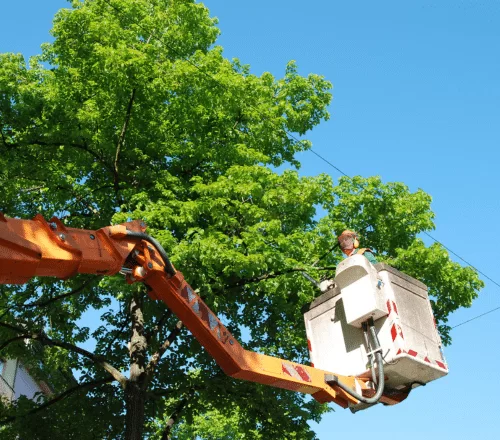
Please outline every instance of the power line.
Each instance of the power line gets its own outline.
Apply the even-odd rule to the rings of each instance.
[[[476,316],[472,318],[462,322],[456,325],[451,327],[453,329],[470,322],[472,321],[480,318],[495,311],[500,309],[500,306],[486,312]]]
[[[349,176],[340,169],[325,158],[319,154],[311,148],[308,151],[312,152],[314,154],[326,163],[332,167],[344,176],[349,177]],[[296,139],[293,135],[290,134],[290,135]]]
[[[439,244],[451,253],[457,257],[469,266],[476,270],[476,271],[482,275],[497,286],[500,287],[500,284],[491,278],[483,272],[464,259],[459,255],[432,236],[428,233],[424,231],[425,236],[426,235]]]
[[[188,58],[182,57],[178,50],[163,40],[151,34],[150,38],[153,38],[172,51],[182,59],[193,66],[216,85],[228,92],[228,88],[218,80]],[[468,262],[455,252],[425,231],[423,233],[475,270],[497,286],[500,287],[500,284]],[[311,148],[307,149],[331,167],[344,176],[348,177],[350,176],[331,162]],[[500,306],[454,326],[452,328],[458,327],[486,315],[500,309]],[[106,4],[116,11],[119,15],[123,17],[123,11],[111,3],[111,0],[104,0]],[[297,142],[301,141],[285,128],[282,128],[285,133]],[[146,29],[141,24],[137,23],[136,24],[139,28],[148,33]],[[259,110],[250,104],[249,106],[255,110]]]

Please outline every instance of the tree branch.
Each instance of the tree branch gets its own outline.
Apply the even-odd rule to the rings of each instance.
[[[105,162],[103,157],[94,151],[90,149],[87,145],[83,144],[72,143],[68,144],[63,142],[47,142],[36,140],[30,143],[37,144],[43,146],[68,146],[76,148],[86,152],[90,154],[102,164],[110,171],[112,170],[108,163]]]
[[[73,344],[52,339],[46,335],[43,331],[39,332],[26,332],[26,329],[21,328],[8,323],[0,322],[0,326],[8,329],[26,337],[24,338],[35,340],[46,346],[54,346],[62,348],[66,350],[74,352],[89,359],[97,365],[101,366],[104,369],[117,381],[118,381],[124,389],[128,381],[126,377],[124,376],[115,368],[100,356],[98,356]]]
[[[67,146],[79,149],[86,152],[91,155],[96,159],[106,168],[112,173],[114,172],[113,168],[104,160],[104,158],[84,144],[61,142],[48,142],[40,140],[33,140],[28,142],[22,143],[7,143],[4,137],[2,140],[4,146],[12,148],[23,147],[32,145],[36,145],[52,147],[56,147]]]
[[[116,333],[112,340],[108,343],[107,347],[106,352],[108,352],[112,349],[111,348],[118,338],[125,330],[129,322],[129,316],[125,316],[125,319],[124,319],[121,327],[117,333],[116,331]]]
[[[154,334],[160,331],[167,320],[171,317],[173,313],[170,309],[167,309],[163,315],[160,318],[155,325],[150,331],[146,332],[147,338],[150,339],[153,335]]]
[[[11,343],[16,341],[19,340],[23,340],[29,337],[30,336],[26,335],[22,334],[24,335],[20,335],[7,340],[1,345],[0,346],[0,352]]]
[[[130,120],[132,108],[135,97],[136,92],[136,88],[133,88],[128,104],[124,123],[118,140],[116,150],[114,164],[113,168],[114,182],[115,193],[118,195],[119,187],[119,169],[118,165],[120,153],[125,140],[125,137],[128,126]]]
[[[219,369],[217,373],[202,381],[202,383],[195,385],[179,386],[175,388],[161,389],[155,389],[147,393],[148,399],[160,399],[166,396],[174,394],[183,395],[205,390],[209,387],[209,384],[212,385],[218,381],[226,381],[228,377],[223,371]],[[190,379],[186,376],[185,381],[179,381],[179,383],[187,383]]]
[[[44,301],[34,301],[36,302],[20,305],[24,308],[35,307],[44,307],[67,297],[81,293],[88,285],[93,283],[97,279],[93,278],[95,279],[90,279],[86,280],[83,284],[75,289],[68,292],[51,298]]]
[[[87,213],[80,212],[76,214],[74,213],[74,209],[72,209],[73,213],[64,217],[64,218],[81,216],[82,217],[90,217],[99,216],[100,212],[91,206],[87,201],[83,200],[83,196],[75,196],[75,199],[73,200],[60,210],[61,212],[65,212],[70,210],[70,208],[78,203],[82,203],[87,210],[91,212]]]
[[[12,310],[14,310],[17,306],[18,308],[18,304],[14,304],[8,307],[0,306],[0,309],[4,309],[5,310],[0,316],[0,320]],[[22,306],[26,302],[31,294],[31,292],[27,291],[29,292],[24,292],[24,296],[25,295],[21,301],[23,304],[20,305]],[[2,291],[1,290],[2,296],[3,294],[5,298],[7,298],[7,294]]]
[[[39,185],[39,186],[23,189],[18,190],[22,192],[24,193],[28,193],[39,190],[45,187],[45,185]]]
[[[165,341],[157,351],[157,352],[152,355],[150,360],[146,368],[146,379],[145,384],[146,386],[151,379],[155,369],[157,366],[161,358],[179,334],[183,326],[182,321],[178,321],[175,327],[170,333]]]
[[[244,279],[232,284],[226,285],[227,288],[231,288],[238,287],[253,283],[275,278],[283,275],[295,272],[305,272],[311,269],[321,271],[335,270],[337,268],[334,266],[332,267],[316,267],[308,269],[304,268],[292,268],[277,272],[264,274],[260,276],[247,279]]]
[[[174,393],[180,394],[185,393],[190,390],[199,391],[206,390],[209,385],[203,384],[205,385],[200,385],[184,387],[180,387],[167,389],[156,389],[148,393],[148,398],[153,399],[159,399]],[[220,377],[226,377],[226,374],[221,374]],[[217,375],[213,377],[217,378]]]
[[[162,436],[161,440],[170,440],[170,434],[173,426],[188,403],[194,394],[194,390],[190,390],[192,391],[178,403],[170,417],[168,421],[165,429]]]
[[[54,398],[35,408],[21,415],[13,416],[8,417],[0,421],[0,426],[5,425],[12,422],[17,419],[26,417],[37,413],[57,403],[72,394],[80,391],[86,389],[92,389],[97,387],[114,381],[115,379],[111,376],[104,379],[88,382],[83,383],[69,389]]]

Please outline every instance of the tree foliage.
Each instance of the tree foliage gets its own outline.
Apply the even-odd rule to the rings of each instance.
[[[59,215],[68,226],[92,229],[137,218],[143,219],[189,281],[249,349],[308,362],[301,307],[314,299],[315,289],[294,270],[303,267],[320,277],[331,274],[314,272],[311,264],[332,247],[338,233],[347,226],[360,232],[364,245],[374,248],[380,258],[428,284],[444,341],[449,342],[448,314],[460,307],[469,306],[483,285],[473,270],[454,264],[440,245],[426,246],[417,235],[434,227],[429,195],[420,190],[412,193],[403,183],[384,184],[379,178],[343,178],[335,185],[329,176],[303,177],[292,169],[279,173],[270,168],[284,165],[299,167],[295,154],[310,147],[310,142],[290,137],[287,132],[303,135],[328,116],[331,84],[319,75],[300,76],[294,62],[288,63],[281,80],[268,73],[257,76],[237,60],[228,61],[215,43],[219,32],[206,7],[191,0],[74,0],[70,8],[59,11],[54,19],[54,43],[42,45],[42,54],[28,61],[20,54],[0,54],[0,175],[2,190],[0,209],[11,216]],[[79,276],[69,280],[36,279],[25,286],[1,286],[0,323],[1,356],[19,358],[34,376],[48,380],[56,391],[37,411],[37,404],[24,398],[0,412],[3,435],[22,438],[124,438],[126,429],[148,438],[271,438],[316,438],[306,421],[319,419],[328,408],[298,394],[226,378],[208,355],[163,305],[149,300],[141,285],[127,286],[120,277],[98,278]],[[157,365],[150,361],[167,339],[172,343]],[[324,266],[334,266],[342,257],[336,252],[324,258]],[[68,385],[68,371],[77,373],[78,384]],[[142,410],[131,409],[132,397]]]

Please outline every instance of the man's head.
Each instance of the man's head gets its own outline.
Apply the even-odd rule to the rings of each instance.
[[[343,253],[348,256],[352,253],[354,249],[359,247],[359,243],[357,235],[354,231],[348,230],[344,230],[338,238],[339,245]]]

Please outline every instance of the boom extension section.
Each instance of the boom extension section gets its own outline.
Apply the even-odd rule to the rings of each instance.
[[[152,299],[163,301],[184,324],[224,371],[229,376],[276,387],[310,394],[321,403],[334,402],[343,407],[356,405],[360,401],[336,384],[340,381],[342,385],[367,397],[374,395],[369,378],[359,378],[335,374],[316,368],[245,350],[185,280],[181,272],[175,270],[160,245],[144,233],[146,226],[143,222],[135,221],[116,226],[105,227],[96,231],[77,229],[65,227],[59,219],[53,218],[48,222],[39,214],[32,220],[7,218],[0,213],[0,284],[24,284],[32,278],[44,276],[66,279],[80,273],[100,275],[113,275],[119,272],[125,274],[128,283],[142,282],[148,287],[149,295]],[[383,396],[380,400],[391,405],[403,400],[405,396]],[[336,377],[331,386],[325,381],[325,375]]]

